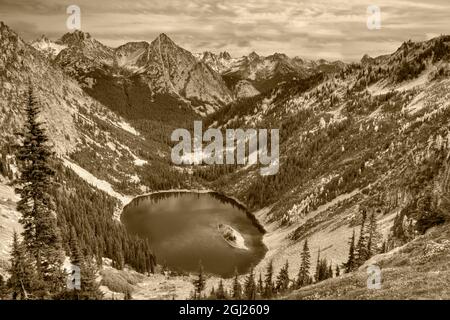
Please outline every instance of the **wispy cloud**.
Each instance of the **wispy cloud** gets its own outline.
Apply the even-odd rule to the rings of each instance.
[[[427,40],[433,35],[438,35],[450,31],[450,2],[446,0],[384,0],[380,1],[342,0],[331,1],[319,0],[166,0],[133,1],[89,0],[68,1],[64,0],[0,0],[0,19],[15,29],[25,39],[30,40],[43,34],[56,39],[66,32],[67,6],[76,3],[81,9],[82,29],[108,45],[117,46],[127,41],[143,40],[152,41],[161,31],[170,35],[178,44],[194,52],[209,50],[215,51],[226,50],[236,56],[255,51],[266,55],[275,52],[283,52],[289,55],[314,58],[342,59],[347,61],[356,60],[366,53],[373,55],[385,54],[394,50],[405,40]],[[381,8],[382,26],[381,30],[368,30],[366,24],[368,5],[377,5]]]

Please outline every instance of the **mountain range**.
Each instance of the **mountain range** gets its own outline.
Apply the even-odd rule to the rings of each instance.
[[[233,58],[226,51],[219,54],[208,52],[193,54],[178,46],[165,34],[160,35],[150,43],[146,42],[130,42],[116,48],[110,48],[100,43],[88,34],[78,31],[64,35],[54,43],[44,36],[32,42],[32,46],[51,58],[69,74],[76,78],[84,85],[93,88],[101,81],[112,74],[126,79],[137,78],[150,89],[150,95],[166,94],[171,95],[183,102],[192,105],[194,109],[201,107],[200,113],[210,113],[220,107],[240,98],[252,96],[270,89],[270,86],[287,79],[298,77],[303,78],[320,71],[334,71],[345,66],[342,62],[329,63],[323,60],[315,62],[296,58],[292,59],[283,54],[276,54],[266,57],[260,56],[254,52],[241,58]]]

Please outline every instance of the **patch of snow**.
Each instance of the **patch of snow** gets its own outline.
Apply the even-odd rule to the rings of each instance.
[[[123,205],[128,204],[132,199],[132,197],[120,194],[114,190],[109,182],[99,179],[89,172],[83,168],[76,164],[64,158],[63,160],[63,164],[71,169],[81,178],[91,185],[105,192],[111,196],[121,201]]]
[[[124,130],[136,136],[139,136],[139,132],[128,123],[124,121],[122,121],[118,123],[118,126],[122,128]]]
[[[130,181],[134,183],[138,183],[140,182],[140,178],[135,174],[130,177]]]
[[[51,56],[55,57],[63,50],[67,48],[67,46],[65,45],[60,45],[49,40],[45,39],[46,40],[37,41],[32,43],[32,46],[36,49],[40,51],[45,53],[49,53]]]
[[[146,162],[148,161],[141,159],[140,159],[136,157],[134,160],[134,164],[137,166],[142,166],[148,163]],[[133,154],[132,154],[133,156],[135,155]]]
[[[392,90],[392,88],[388,86],[386,80],[382,80],[373,84],[368,87],[367,88],[368,92],[372,95],[374,96],[386,94]]]
[[[402,111],[405,111],[413,114],[423,109],[425,106],[424,100],[425,96],[425,92],[422,92],[416,96],[408,105],[404,107]]]

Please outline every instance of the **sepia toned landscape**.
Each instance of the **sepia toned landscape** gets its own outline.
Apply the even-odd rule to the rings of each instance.
[[[18,4],[0,0],[0,221],[0,300],[319,300],[324,299],[367,300],[450,299],[450,42],[449,3],[410,1],[373,4],[311,2],[193,1],[181,8],[179,1],[138,1],[128,8],[113,1],[109,8],[104,4],[41,1]],[[182,134],[190,134],[186,145]]]

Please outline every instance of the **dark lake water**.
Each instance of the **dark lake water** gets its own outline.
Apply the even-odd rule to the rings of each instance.
[[[166,264],[173,269],[182,271],[193,272],[197,271],[200,259],[206,272],[226,277],[233,275],[235,267],[241,273],[247,272],[251,265],[257,264],[264,256],[266,249],[262,242],[263,230],[245,210],[245,209],[233,200],[214,193],[193,193],[172,192],[168,193],[160,193],[135,199],[124,209],[121,220],[130,232],[149,238],[152,248],[155,252],[158,264]],[[219,223],[226,224],[232,227],[242,235],[249,250],[245,250],[234,248],[225,241],[217,229]]]

